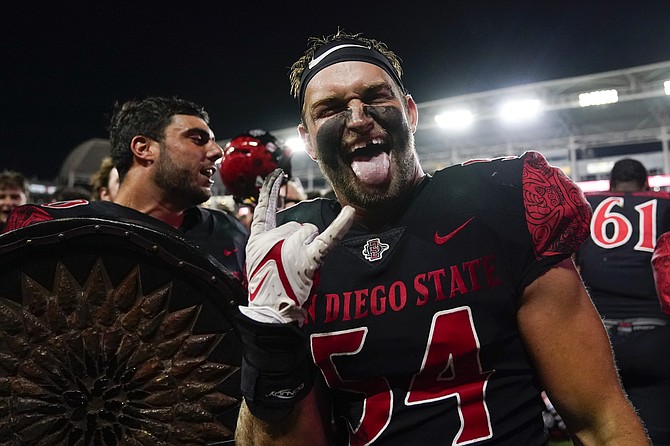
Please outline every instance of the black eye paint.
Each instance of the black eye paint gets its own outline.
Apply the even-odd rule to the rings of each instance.
[[[318,156],[321,161],[329,165],[334,165],[339,158],[343,135],[345,127],[349,114],[345,112],[341,112],[330,119],[321,126],[317,134],[317,144],[319,148]]]
[[[408,145],[411,132],[407,122],[403,117],[401,110],[399,108],[390,106],[382,106],[366,105],[364,109],[365,114],[371,117],[380,124],[390,138],[389,142],[392,151],[400,149],[404,151]]]
[[[388,106],[383,106],[365,105],[364,110],[365,114],[371,117],[381,125],[387,132],[393,132],[407,128],[401,113],[401,110],[396,107]]]

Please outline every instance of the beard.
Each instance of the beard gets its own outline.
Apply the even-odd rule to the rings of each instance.
[[[155,182],[165,193],[171,200],[185,209],[186,208],[198,205],[208,200],[211,195],[211,191],[204,189],[198,185],[192,171],[178,166],[172,159],[169,154],[169,150],[165,145],[161,144],[154,177]]]
[[[369,112],[387,133],[387,148],[391,161],[392,174],[389,182],[373,185],[362,182],[352,170],[350,156],[342,147],[342,138],[345,126],[346,116],[335,117],[328,123],[324,124],[317,134],[317,163],[339,198],[355,206],[368,209],[377,209],[392,205],[397,205],[397,200],[403,197],[415,183],[418,161],[414,145],[414,135],[398,109],[391,107],[371,107]]]

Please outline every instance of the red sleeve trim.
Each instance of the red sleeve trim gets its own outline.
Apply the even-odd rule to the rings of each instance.
[[[670,316],[670,233],[665,233],[659,237],[651,260],[656,289],[662,311]]]
[[[8,231],[24,227],[36,223],[44,221],[53,220],[53,218],[49,213],[37,206],[31,205],[25,205],[17,208],[10,214],[4,227],[3,232],[8,232]]]
[[[586,200],[581,189],[573,182],[558,168],[549,165],[544,156],[537,152],[531,151],[523,155],[524,163],[522,176],[524,204],[528,229],[531,235],[536,256],[541,257],[564,254],[570,254],[576,251],[589,235],[590,230],[589,225],[592,213],[591,207]]]

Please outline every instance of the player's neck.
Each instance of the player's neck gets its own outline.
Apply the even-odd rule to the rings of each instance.
[[[359,207],[350,203],[341,203],[343,206],[347,204],[351,205],[356,210],[355,217],[355,222],[363,226],[372,231],[377,231],[397,220],[405,211],[409,203],[413,198],[417,187],[425,177],[424,171],[418,171],[413,184],[405,189],[404,193],[383,206],[372,209]]]
[[[610,188],[610,192],[639,192],[648,191],[649,189],[648,187],[642,186],[637,182],[633,181],[621,181],[616,183],[616,185]]]
[[[131,208],[157,219],[176,228],[180,227],[184,218],[184,211],[183,207],[177,206],[165,197],[163,191],[152,183],[147,181],[141,181],[137,178],[130,177],[125,179],[119,188],[115,203]]]

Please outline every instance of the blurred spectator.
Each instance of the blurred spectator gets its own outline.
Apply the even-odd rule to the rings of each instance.
[[[253,218],[254,206],[250,204],[237,204],[237,209],[235,215],[238,220],[250,231],[251,224]]]
[[[283,197],[283,208],[287,208],[292,206],[298,203],[303,200],[307,199],[307,195],[299,179],[297,178],[294,178],[287,180],[286,184],[284,184],[280,190],[280,196]]]
[[[647,169],[639,161],[627,158],[617,161],[611,170],[609,192],[587,193],[586,197],[594,211],[591,223],[591,234],[578,251],[576,258],[585,284],[608,330],[624,388],[647,428],[654,445],[670,445],[670,318],[660,310],[650,263],[658,235],[670,230],[670,193],[649,191]]]
[[[29,200],[29,185],[27,180],[22,173],[14,171],[6,170],[0,173],[0,233],[4,227],[8,216],[12,210],[19,206],[26,204]]]
[[[87,189],[81,186],[62,186],[57,188],[51,198],[51,202],[57,202],[77,200],[82,199],[87,200],[91,197],[91,192]]]
[[[118,172],[113,163],[111,157],[105,157],[102,161],[98,171],[92,176],[91,181],[92,191],[91,200],[114,201],[119,188],[119,177]]]

